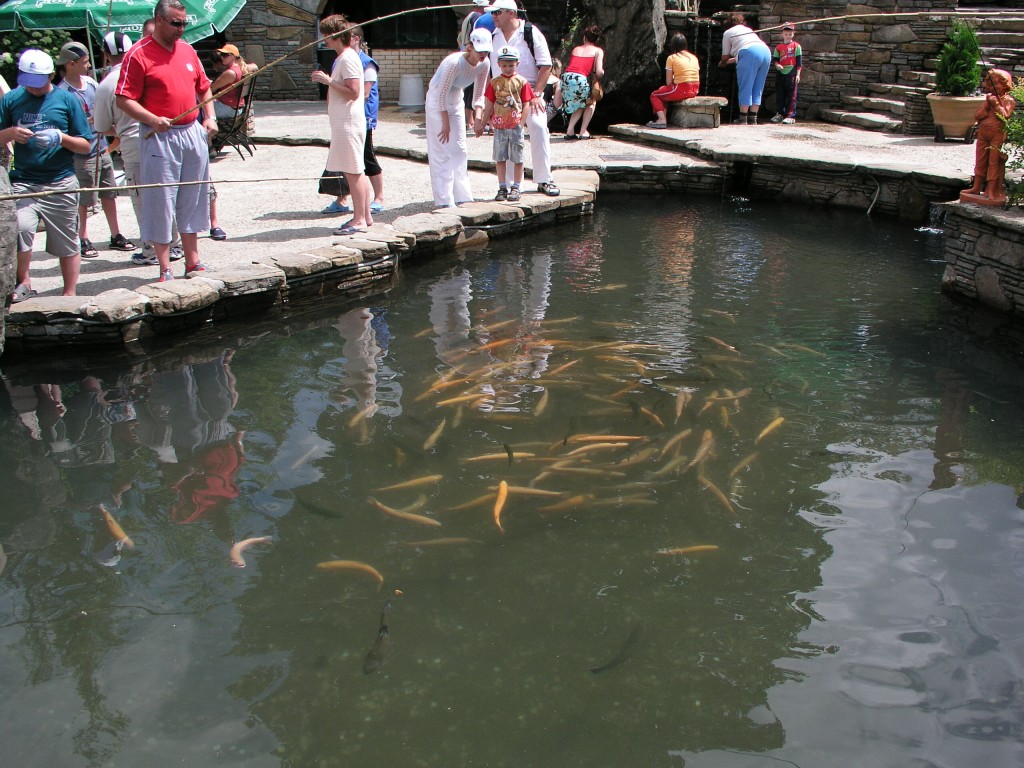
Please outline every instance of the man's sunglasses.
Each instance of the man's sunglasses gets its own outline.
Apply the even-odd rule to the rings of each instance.
[[[187,20],[179,20],[181,21],[171,20],[166,18],[161,16],[161,17],[166,23],[178,29],[185,29],[187,25]]]

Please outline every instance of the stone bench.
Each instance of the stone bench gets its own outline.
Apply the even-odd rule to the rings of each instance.
[[[720,126],[720,108],[728,105],[728,100],[722,97],[706,96],[699,96],[677,102],[671,102],[667,104],[668,110],[667,118],[668,126],[682,128],[716,128]]]

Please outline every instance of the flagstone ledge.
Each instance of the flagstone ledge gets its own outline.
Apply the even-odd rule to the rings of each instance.
[[[557,198],[527,191],[519,203],[485,201],[403,217],[390,224],[377,224],[352,236],[341,236],[329,246],[303,252],[259,254],[251,263],[191,274],[185,279],[143,285],[134,290],[119,288],[89,297],[36,296],[13,306],[6,318],[6,355],[53,352],[86,346],[127,346],[142,339],[185,334],[209,323],[228,322],[301,300],[330,299],[388,287],[396,272],[396,261],[448,253],[532,228],[575,219],[591,214],[600,180],[594,171],[572,170],[555,173],[561,193]]]

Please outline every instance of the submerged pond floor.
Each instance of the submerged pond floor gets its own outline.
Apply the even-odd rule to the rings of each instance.
[[[8,498],[0,515],[0,724],[11,764],[196,766],[575,765],[755,766],[778,761],[804,766],[1020,764],[1023,523],[1024,378],[1020,356],[965,331],[937,289],[942,268],[938,237],[856,214],[722,201],[611,197],[591,219],[404,270],[391,292],[159,351],[138,364],[112,364],[67,381],[6,378],[0,480]]]

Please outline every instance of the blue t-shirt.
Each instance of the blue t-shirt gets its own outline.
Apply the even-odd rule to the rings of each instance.
[[[492,12],[488,11],[481,15],[474,25],[474,29],[485,29],[489,31],[493,34],[495,30],[495,24]]]
[[[367,130],[374,130],[377,125],[379,110],[379,98],[378,81],[374,80],[369,93],[365,99],[365,114],[367,122]],[[379,74],[379,65],[367,54],[359,50],[359,55],[364,71],[371,66],[375,68]]]
[[[92,143],[94,135],[77,97],[61,89],[53,88],[43,96],[34,96],[22,87],[17,87],[0,98],[0,130],[16,126],[29,128],[35,132],[43,129],[54,128],[68,135],[85,138]],[[30,183],[52,183],[74,175],[74,153],[58,145],[47,149],[39,149],[32,140],[25,144],[14,142],[14,166],[10,174],[11,181]]]

